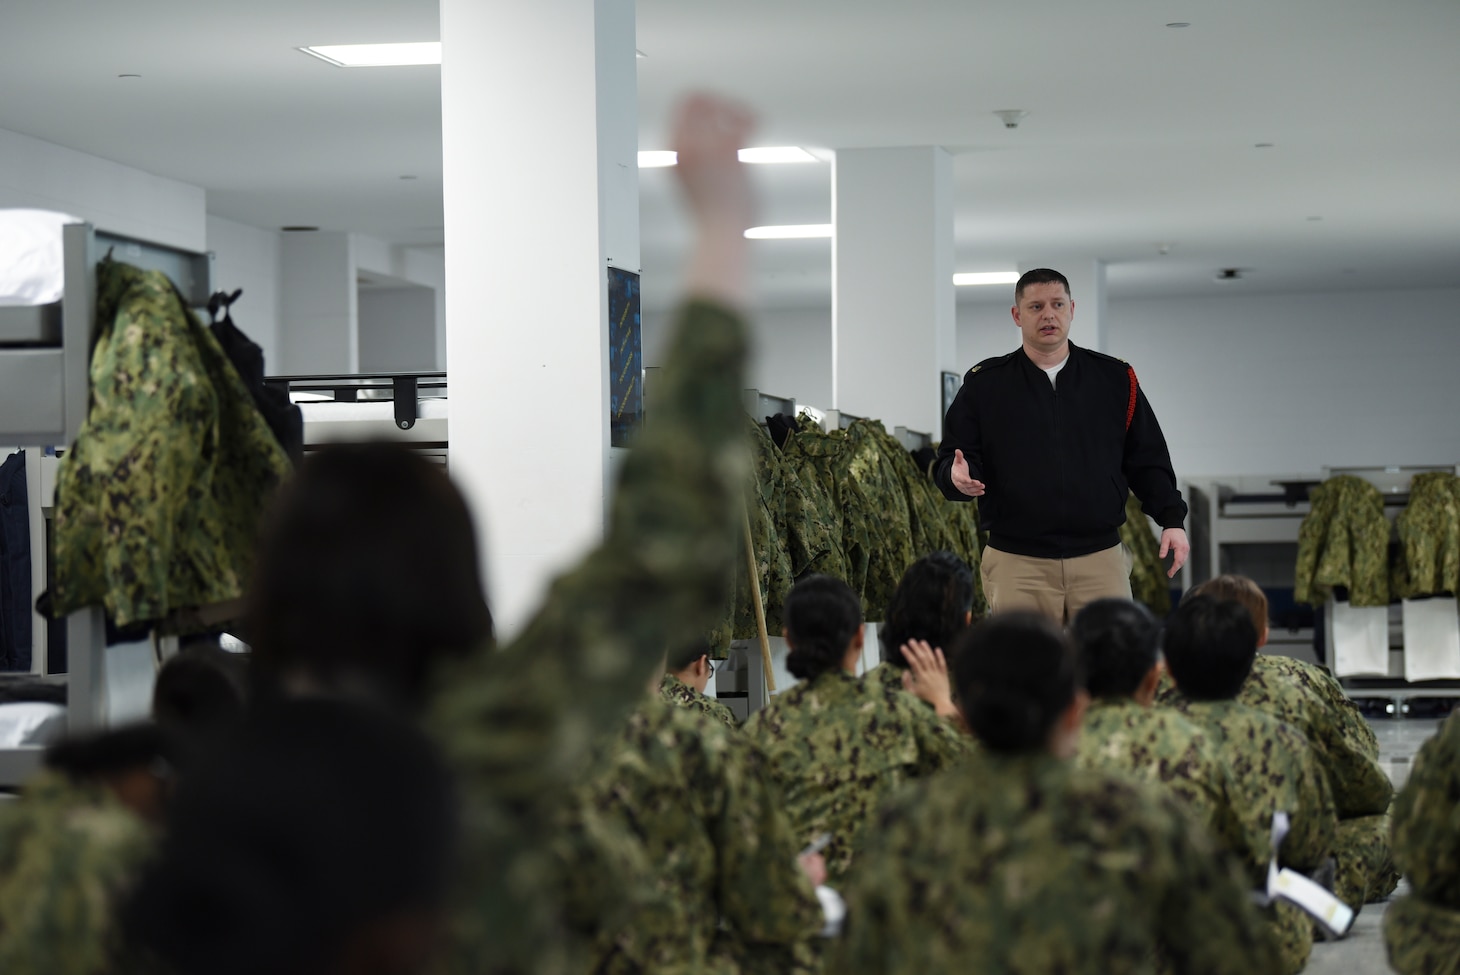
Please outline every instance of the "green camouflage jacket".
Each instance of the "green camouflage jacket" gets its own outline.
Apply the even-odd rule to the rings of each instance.
[[[825,434],[807,419],[783,446],[783,456],[797,475],[816,507],[818,520],[829,520],[832,527],[829,533],[839,541],[840,573],[835,558],[829,558],[824,568],[815,569],[841,579],[863,598],[864,613],[873,612],[879,619],[887,604],[872,608],[865,597],[870,562],[881,540],[879,523],[871,520],[872,505],[857,481],[847,475],[854,451],[843,430]]]
[[[1409,881],[1412,893],[1391,903],[1384,917],[1384,932],[1391,966],[1402,975],[1457,975],[1460,971],[1460,799],[1460,713],[1447,719],[1436,734],[1419,749],[1409,775],[1393,806],[1392,846],[1395,863]]]
[[[792,827],[799,841],[808,844],[824,832],[832,837],[824,853],[831,886],[845,876],[861,843],[862,832],[880,803],[908,781],[949,766],[971,751],[971,742],[911,695],[890,699],[879,682],[862,680],[837,669],[783,691],[746,723],[744,733],[765,755],[769,772],[781,790]]]
[[[1279,655],[1258,653],[1250,675],[1238,695],[1237,702],[1264,712],[1300,732],[1312,748],[1327,779],[1339,818],[1351,818],[1386,813],[1394,793],[1390,779],[1377,761],[1378,747],[1372,728],[1329,673],[1315,665]],[[1164,684],[1160,697],[1162,703],[1184,711],[1189,702],[1168,682]]]
[[[1174,710],[1162,707],[1145,707],[1130,699],[1094,699],[1085,715],[1076,758],[1077,767],[1126,776],[1166,790],[1205,828],[1218,845],[1247,864],[1267,854],[1267,835],[1250,834],[1240,813],[1236,785],[1209,735]]]
[[[444,963],[448,970],[474,973],[554,973],[580,970],[586,948],[567,936],[562,904],[565,880],[553,850],[558,826],[596,738],[621,724],[662,662],[663,647],[701,640],[721,614],[735,559],[741,556],[743,488],[747,470],[741,402],[747,336],[740,318],[714,305],[694,302],[681,313],[650,409],[653,417],[623,463],[603,542],[578,565],[553,583],[540,610],[509,646],[469,657],[443,674],[426,720],[456,770],[465,812],[451,951]],[[608,914],[619,894],[612,888],[597,891]]]
[[[1395,596],[1402,598],[1460,592],[1460,479],[1448,472],[1427,472],[1415,476],[1412,480],[1407,506],[1396,518],[1401,557],[1395,568]]]
[[[848,891],[846,934],[826,970],[841,975],[950,975],[972,971],[1018,975],[1133,975],[1153,972],[1158,949],[1174,973],[1261,975],[1276,972],[1272,950],[1240,879],[1226,868],[1205,837],[1170,800],[1127,781],[1070,767],[1048,756],[1013,756],[979,753],[958,768],[918,784],[881,810]]]
[[[272,489],[291,470],[289,461],[215,337],[186,310],[165,275],[106,259],[97,267],[97,339],[90,362],[90,412],[57,471],[54,537],[51,552],[53,606],[56,616],[100,604],[116,624],[127,625],[161,619],[174,612],[239,598],[249,571],[260,517]]]
[[[1390,602],[1388,552],[1391,527],[1384,514],[1382,494],[1371,483],[1350,474],[1332,477],[1310,491],[1311,509],[1300,525],[1294,597],[1300,604],[1321,605],[1330,597],[1333,586],[1347,586],[1351,605],[1358,607],[1386,606]]]
[[[659,892],[656,907],[640,912],[620,936],[613,952],[594,972],[717,973],[732,975],[741,969],[742,945],[764,957],[767,949],[778,949],[789,960],[816,936],[822,924],[820,907],[810,883],[797,865],[798,846],[753,747],[705,715],[691,712],[655,698],[645,702],[606,749],[586,790],[594,807],[606,815],[617,815],[642,843],[653,865]]]
[[[1133,599],[1148,607],[1159,619],[1164,619],[1171,611],[1171,583],[1159,555],[1159,540],[1149,529],[1149,522],[1141,507],[1140,502],[1132,492],[1126,502],[1126,518],[1120,529],[1120,538],[1132,557],[1131,587]]]
[[[0,804],[0,972],[57,975],[99,975],[110,972],[117,959],[118,945],[114,919],[119,901],[155,844],[153,831],[101,786],[79,785],[60,773],[45,772],[30,781],[18,799]]]
[[[665,701],[674,705],[709,715],[728,728],[737,729],[739,724],[733,712],[717,700],[699,692],[673,675],[666,673],[661,680],[659,691],[660,697]]]

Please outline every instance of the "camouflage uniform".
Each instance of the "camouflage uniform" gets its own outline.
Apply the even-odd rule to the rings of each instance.
[[[740,970],[744,947],[762,959],[771,952],[788,959],[808,950],[822,923],[820,907],[810,883],[796,864],[799,849],[752,746],[704,715],[686,711],[656,697],[644,702],[607,750],[586,790],[593,806],[606,815],[618,816],[640,840],[654,866],[660,896],[653,908],[639,913],[619,937],[615,952],[592,970],[602,972],[709,973],[732,975]]]
[[[85,606],[104,605],[108,616],[120,626],[159,620],[174,612],[239,598],[250,569],[261,513],[270,491],[290,471],[290,462],[215,337],[188,312],[165,275],[105,259],[97,268],[97,318],[99,331],[90,365],[90,408],[76,441],[58,465],[52,551],[54,615],[58,617]]]
[[[1460,479],[1448,472],[1427,472],[1415,476],[1412,480],[1407,507],[1396,517],[1401,559],[1394,572],[1396,597],[1409,598],[1446,593],[1460,593]]]
[[[1384,917],[1384,932],[1391,966],[1402,975],[1454,975],[1460,971],[1460,713],[1449,717],[1417,753],[1408,779],[1394,803],[1392,840],[1395,861],[1410,883],[1411,894],[1391,902]]]
[[[1357,911],[1364,903],[1383,900],[1396,886],[1398,878],[1389,854],[1387,813],[1393,794],[1392,783],[1377,761],[1377,740],[1364,717],[1325,671],[1303,661],[1271,654],[1259,654],[1236,700],[1280,720],[1302,734],[1311,747],[1328,782],[1339,820],[1333,851],[1338,866],[1334,893]],[[1165,699],[1177,708],[1185,707],[1185,699],[1173,691]]]
[[[1098,698],[1090,703],[1081,731],[1075,765],[1085,769],[1129,776],[1165,790],[1180,802],[1183,808],[1205,827],[1217,845],[1247,862],[1265,854],[1267,837],[1250,835],[1239,812],[1236,785],[1209,735],[1172,709],[1144,706],[1129,698]]]
[[[61,773],[45,772],[31,780],[17,800],[0,804],[0,972],[57,975],[95,975],[112,970],[118,956],[114,917],[121,898],[154,846],[154,834],[144,822],[118,802],[103,786],[77,784]]]
[[[832,837],[824,853],[831,886],[845,876],[861,843],[861,832],[880,803],[907,781],[947,767],[971,750],[971,742],[911,695],[889,698],[879,682],[862,680],[838,669],[800,683],[780,694],[748,720],[744,733],[763,751],[771,776],[781,789],[792,828],[799,841],[807,844],[824,832]]]
[[[1130,579],[1133,599],[1149,608],[1158,618],[1164,619],[1171,611],[1170,581],[1159,555],[1159,542],[1149,529],[1149,523],[1136,496],[1132,492],[1127,499],[1125,520],[1120,529],[1121,541],[1131,556],[1132,569]]]
[[[1356,607],[1387,606],[1390,600],[1388,560],[1388,546],[1391,530],[1383,510],[1383,497],[1374,485],[1350,474],[1332,477],[1310,491],[1311,509],[1300,526],[1294,595],[1296,602],[1322,606],[1335,586],[1347,586],[1350,603]]]
[[[564,868],[553,852],[559,824],[596,736],[620,725],[662,660],[662,648],[701,640],[722,610],[735,559],[742,557],[741,496],[747,469],[740,402],[746,346],[745,329],[737,316],[703,301],[683,310],[651,409],[653,417],[623,463],[604,542],[550,588],[545,603],[512,643],[497,651],[472,655],[444,673],[426,720],[456,770],[465,812],[451,951],[443,963],[449,970],[474,973],[553,973],[581,970],[587,947],[570,937],[563,911]],[[603,913],[611,913],[622,892],[608,886],[596,891]]]
[[[739,724],[733,712],[718,701],[696,690],[672,674],[666,673],[660,682],[659,695],[665,702],[708,715],[732,730],[738,728]]]
[[[1277,972],[1271,947],[1238,876],[1228,871],[1202,832],[1192,829],[1173,801],[1115,777],[1074,769],[1048,755],[1015,756],[979,753],[958,768],[919,784],[883,809],[872,829],[848,893],[846,934],[827,970],[841,974],[936,975],[974,971],[1029,975],[1129,975],[1152,972],[1158,949],[1175,973],[1262,975]]]
[[[870,561],[880,540],[869,518],[871,507],[858,483],[846,474],[852,449],[843,431],[823,433],[810,420],[805,420],[798,431],[786,441],[782,453],[814,500],[821,518],[835,526],[833,531],[840,543],[840,572],[834,559],[828,559],[825,567],[816,569],[840,579],[862,598],[866,587]],[[874,609],[863,597],[864,613],[871,611],[881,614],[886,604]]]
[[[1216,739],[1220,756],[1232,772],[1247,834],[1254,837],[1270,835],[1273,812],[1287,811],[1293,827],[1280,850],[1280,864],[1307,873],[1320,867],[1332,853],[1337,819],[1330,790],[1313,751],[1300,733],[1269,715],[1233,701],[1194,701],[1186,703],[1187,716]],[[1279,943],[1285,974],[1302,971],[1312,947],[1312,922],[1294,906],[1282,902],[1267,912],[1273,934]],[[1269,857],[1265,847],[1259,860],[1248,859],[1244,865],[1254,886],[1265,886]]]

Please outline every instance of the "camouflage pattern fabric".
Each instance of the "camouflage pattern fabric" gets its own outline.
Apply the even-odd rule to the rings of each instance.
[[[741,557],[743,490],[747,468],[741,403],[747,334],[739,317],[713,304],[696,301],[681,311],[651,409],[653,417],[622,464],[604,542],[552,585],[540,610],[512,642],[498,651],[473,655],[444,672],[426,720],[457,774],[465,814],[450,950],[443,969],[471,973],[551,973],[579,970],[587,947],[571,936],[562,906],[563,870],[553,851],[558,825],[596,737],[619,726],[661,664],[663,648],[702,639],[721,612],[736,558]],[[597,891],[603,914],[610,914],[621,892],[611,887]]]
[[[1328,600],[1334,586],[1347,586],[1350,603],[1356,607],[1386,606],[1390,602],[1388,552],[1391,527],[1383,512],[1383,497],[1374,485],[1350,474],[1332,477],[1310,491],[1311,509],[1300,526],[1294,595],[1296,602],[1319,606]]]
[[[867,845],[849,889],[846,933],[826,971],[842,975],[947,975],[972,971],[1027,975],[1132,975],[1152,972],[1158,950],[1172,972],[1217,975],[1264,975],[1277,972],[1272,947],[1241,882],[1171,800],[1114,777],[1073,769],[1049,756],[1013,756],[979,753],[956,769],[917,785],[885,808],[869,832]]]
[[[1444,593],[1453,594],[1460,593],[1460,479],[1448,472],[1427,472],[1415,476],[1412,480],[1407,507],[1395,518],[1400,542],[1400,562],[1395,568],[1395,598],[1413,598]]]
[[[706,716],[668,704],[656,697],[644,702],[594,765],[596,772],[586,790],[593,805],[602,813],[619,817],[643,844],[654,868],[660,895],[653,909],[640,912],[622,933],[615,953],[591,969],[598,972],[719,973],[734,975],[739,971],[739,946],[754,946],[763,958],[768,949],[777,949],[789,960],[818,934],[823,918],[812,887],[796,863],[799,849],[753,747]]]
[[[878,420],[856,420],[845,432],[851,451],[844,474],[859,486],[868,506],[866,514],[873,540],[866,581],[862,594],[869,622],[880,622],[904,573],[921,553],[914,549],[913,525],[907,496],[901,477],[883,448],[884,442],[896,443]],[[898,443],[897,451],[905,456],[906,452]]]
[[[1337,824],[1334,846],[1334,855],[1337,867],[1334,886],[1334,894],[1357,912],[1364,903],[1377,903],[1386,899],[1397,887],[1400,876],[1394,865],[1389,839],[1391,828],[1390,815],[1386,814],[1340,819]]]
[[[50,975],[96,975],[112,971],[120,952],[113,917],[123,895],[154,846],[154,833],[101,786],[77,784],[57,772],[43,772],[28,783],[18,799],[0,804],[0,971],[11,973],[46,973]]]
[[[1273,812],[1288,811],[1293,827],[1279,852],[1280,864],[1309,874],[1332,856],[1336,828],[1336,814],[1328,784],[1316,756],[1301,733],[1264,712],[1233,701],[1188,701],[1184,713],[1216,740],[1219,754],[1232,773],[1247,834],[1253,836],[1270,834]],[[1275,940],[1279,942],[1284,973],[1302,971],[1312,947],[1312,921],[1291,905],[1279,904],[1267,913]],[[1269,857],[1264,849],[1261,860],[1247,860],[1244,865],[1254,887],[1265,886]]]
[[[785,443],[782,456],[793,468],[810,495],[817,499],[818,516],[834,526],[834,533],[840,541],[841,573],[834,572],[834,563],[818,570],[839,578],[860,595],[865,591],[869,564],[876,542],[866,515],[870,507],[856,482],[843,475],[844,468],[849,465],[851,449],[843,432],[823,433],[804,415],[800,427]],[[863,598],[864,614],[873,610]],[[885,610],[885,603],[874,611],[879,615]]]
[[[1127,497],[1125,521],[1120,528],[1121,541],[1131,555],[1132,569],[1130,579],[1133,599],[1149,608],[1158,619],[1164,619],[1171,611],[1170,581],[1159,555],[1159,540],[1149,529],[1149,523],[1136,496],[1132,493]]]
[[[289,471],[291,464],[217,340],[184,306],[166,276],[107,259],[97,266],[97,317],[99,334],[90,360],[90,412],[58,468],[52,561],[54,615],[60,616],[86,606],[102,605],[114,623],[123,626],[162,619],[173,612],[240,598],[250,569],[260,516],[270,492]]]
[[[1247,863],[1266,856],[1267,834],[1251,834],[1239,810],[1236,784],[1209,735],[1172,709],[1143,706],[1132,699],[1098,698],[1092,701],[1084,717],[1075,762],[1077,767],[1132,778],[1169,793],[1204,828],[1217,845]]]
[[[797,842],[809,843],[824,832],[832,837],[824,853],[830,885],[834,886],[846,875],[862,842],[862,833],[880,803],[907,782],[949,766],[971,751],[971,741],[910,695],[889,699],[880,683],[864,681],[837,669],[791,687],[749,718],[744,733],[765,755],[769,773],[780,789]]]
[[[1322,666],[1298,659],[1277,654],[1258,653],[1252,673],[1264,675],[1260,679],[1265,683],[1283,677],[1300,685],[1312,695],[1328,710],[1331,721],[1337,725],[1342,740],[1347,748],[1377,762],[1379,755],[1378,740],[1373,728],[1330,671]],[[1257,703],[1257,696],[1247,697],[1248,690],[1245,686],[1238,699],[1244,703]],[[1257,682],[1249,676],[1249,683]]]
[[[1399,898],[1389,904],[1383,919],[1383,930],[1389,966],[1400,975],[1460,975],[1460,910],[1440,906],[1413,895]]]
[[[721,724],[733,730],[738,728],[739,724],[733,711],[717,700],[696,690],[672,674],[666,673],[660,682],[659,695],[665,701],[673,705],[706,714]]]

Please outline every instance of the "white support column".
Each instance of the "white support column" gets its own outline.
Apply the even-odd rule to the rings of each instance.
[[[603,536],[609,465],[606,264],[638,271],[637,110],[634,3],[630,0],[441,0],[447,364],[451,403],[450,466],[477,519],[492,609],[500,634],[509,638],[535,607],[551,579]]]
[[[957,371],[951,155],[939,146],[902,148],[837,150],[833,183],[833,398],[839,411],[881,420],[889,430],[898,425],[938,436],[942,419],[940,371]]]
[[[1086,256],[1047,254],[1030,261],[1020,262],[1018,266],[1021,274],[1035,268],[1051,268],[1065,275],[1070,283],[1071,297],[1075,311],[1070,330],[1070,340],[1080,347],[1096,351],[1106,352],[1106,328],[1108,304],[1106,283],[1107,269],[1105,262]]]

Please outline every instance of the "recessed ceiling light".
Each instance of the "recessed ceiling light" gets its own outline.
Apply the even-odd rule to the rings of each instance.
[[[1166,27],[1176,29],[1191,27],[1191,22],[1170,22],[1165,25]]]
[[[1254,145],[1254,148],[1263,149],[1270,148],[1274,147],[1274,144],[1269,142],[1262,142]]]
[[[756,227],[745,230],[744,237],[751,239],[800,239],[829,238],[833,236],[833,224],[812,224],[810,225],[781,225]]]
[[[318,45],[297,48],[303,52],[339,67],[362,67],[428,65],[440,65],[442,61],[442,44],[438,41],[432,42],[339,45]]]
[[[966,272],[953,274],[953,282],[955,286],[975,286],[1016,284],[1020,276],[1017,271],[996,271],[994,272]]]
[[[781,147],[755,147],[738,150],[739,161],[749,164],[781,164],[818,162],[817,158],[803,148],[792,146]],[[638,167],[643,168],[659,168],[677,165],[677,153],[672,150],[639,150],[638,155]]]

